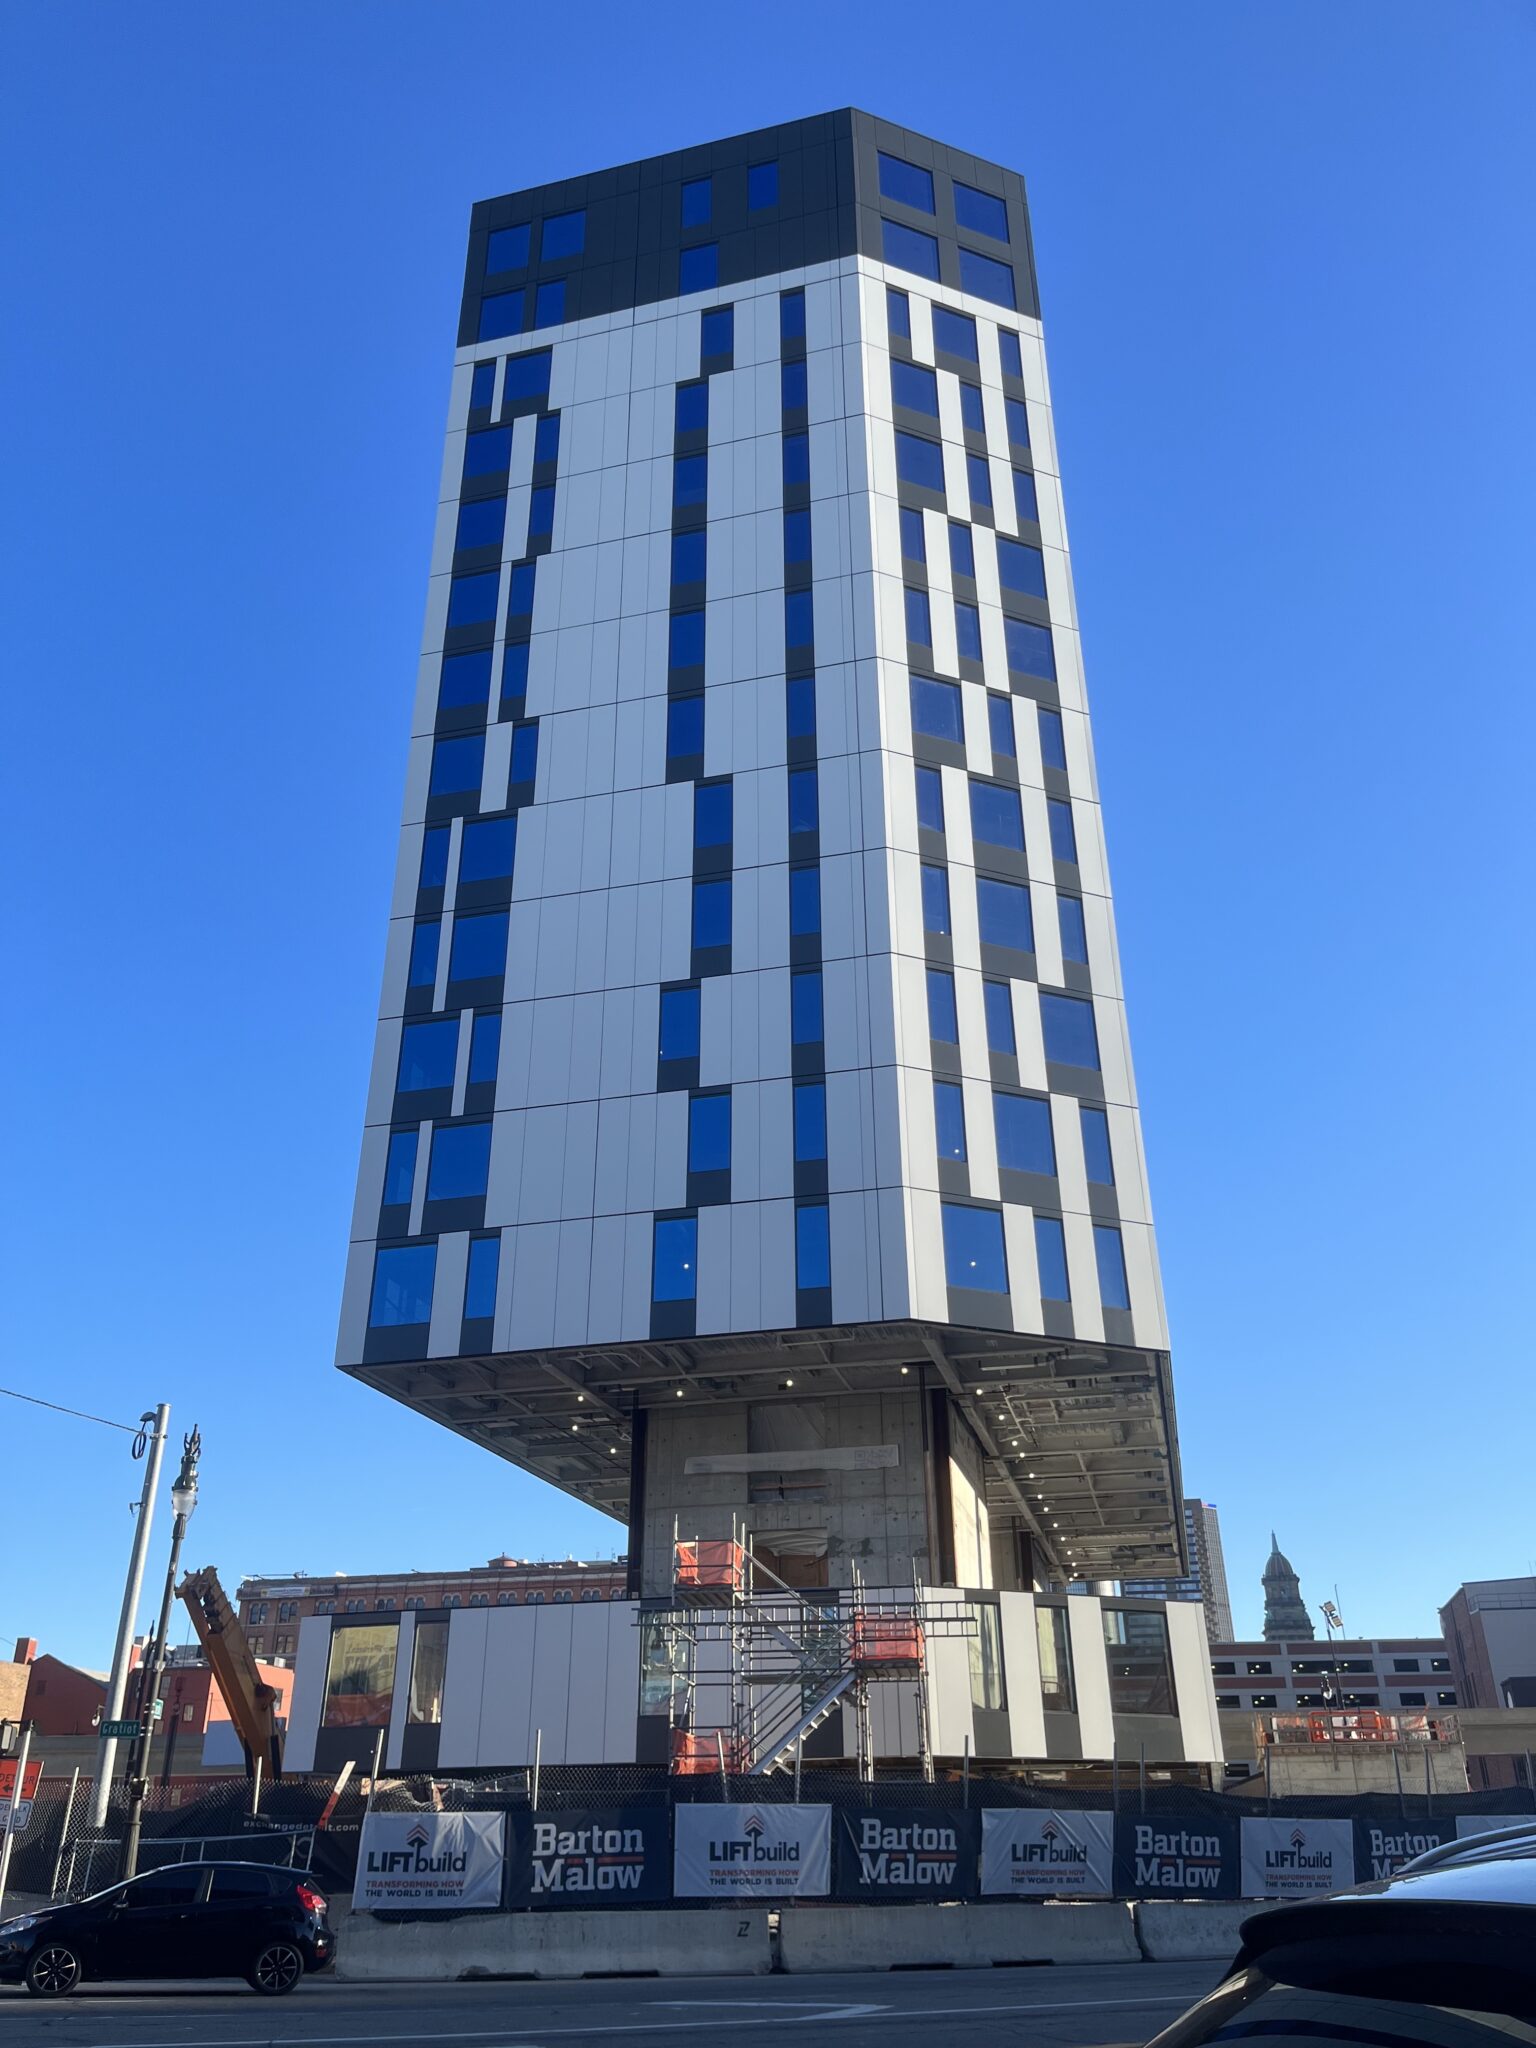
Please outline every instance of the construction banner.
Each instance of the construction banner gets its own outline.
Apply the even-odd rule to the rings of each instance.
[[[1529,1811],[1521,1813],[1482,1813],[1457,1815],[1455,1823],[1457,1837],[1462,1838],[1507,1828],[1536,1826],[1536,1815]]]
[[[1112,1889],[1112,1814],[1105,1812],[988,1807],[982,1814],[981,1890],[984,1895],[1039,1896],[1110,1896]]]
[[[1240,1896],[1240,1837],[1237,1817],[1202,1813],[1186,1821],[1171,1815],[1121,1815],[1115,1823],[1115,1894],[1122,1897],[1235,1898]]]
[[[979,1814],[974,1811],[933,1811],[905,1808],[878,1807],[839,1812],[835,1824],[834,1894],[839,1900],[862,1901],[966,1898],[977,1895],[980,1836]]]
[[[1241,1821],[1242,1849],[1242,1896],[1249,1898],[1296,1898],[1320,1896],[1351,1886],[1354,1882],[1353,1822],[1347,1819],[1313,1820],[1244,1817]]]
[[[1437,1823],[1422,1821],[1394,1821],[1388,1824],[1358,1818],[1353,1822],[1356,1882],[1389,1878],[1407,1861],[1456,1838],[1456,1823],[1450,1819]]]
[[[510,1816],[512,1835],[508,1856],[507,1904],[514,1906],[590,1908],[630,1903],[651,1904],[671,1899],[671,1817],[666,1807],[563,1810],[550,1814],[515,1812]]]
[[[721,1804],[681,1803],[675,1809],[674,1891],[677,1897],[767,1898],[826,1897],[830,1889],[831,1808],[825,1805]]]
[[[430,1812],[421,1814],[368,1812],[363,1819],[353,1904],[355,1910],[458,1910],[501,1906],[505,1815],[499,1812]]]

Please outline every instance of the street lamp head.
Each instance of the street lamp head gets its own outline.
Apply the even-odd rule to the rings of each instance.
[[[197,1468],[201,1449],[200,1432],[195,1428],[184,1440],[184,1453],[180,1469],[171,1488],[171,1498],[174,1515],[184,1522],[189,1520],[197,1502],[198,1488]]]

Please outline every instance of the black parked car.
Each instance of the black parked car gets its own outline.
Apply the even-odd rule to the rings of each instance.
[[[0,1922],[0,1983],[23,1984],[37,1997],[61,1997],[86,1979],[243,1977],[259,1993],[277,1996],[291,1991],[307,1971],[323,1970],[334,1960],[335,1940],[327,1918],[327,1901],[306,1872],[247,1862],[174,1864],[119,1884],[78,1903],[66,1903]]]

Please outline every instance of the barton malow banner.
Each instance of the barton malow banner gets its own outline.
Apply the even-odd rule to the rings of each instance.
[[[1296,1898],[1320,1896],[1354,1884],[1353,1822],[1347,1819],[1242,1818],[1241,1823],[1242,1851],[1242,1895],[1247,1898]]]
[[[515,1812],[508,1861],[507,1902],[512,1906],[585,1907],[666,1901],[671,1895],[671,1841],[668,1812],[663,1808],[564,1809],[550,1814]]]
[[[1116,1822],[1116,1894],[1123,1897],[1234,1898],[1239,1897],[1239,1831],[1237,1819],[1203,1812],[1187,1820],[1166,1814],[1149,1816],[1121,1815]]]
[[[768,1898],[828,1896],[830,1888],[831,1809],[827,1806],[765,1804],[678,1804],[674,1817],[675,1843],[674,1890],[677,1897]]]
[[[370,1812],[362,1823],[354,1901],[354,1910],[497,1908],[501,1905],[505,1815],[491,1812],[407,1814]]]
[[[984,1895],[1043,1896],[1109,1896],[1112,1889],[1113,1816],[1107,1812],[990,1808],[983,1811],[981,1890]]]
[[[973,1810],[950,1811],[876,1807],[838,1812],[835,1822],[834,1884],[836,1898],[860,1901],[962,1898],[976,1895],[980,1816]]]
[[[1394,1821],[1386,1823],[1356,1819],[1354,1823],[1356,1882],[1389,1878],[1406,1862],[1455,1838],[1455,1828],[1451,1819],[1441,1823]]]

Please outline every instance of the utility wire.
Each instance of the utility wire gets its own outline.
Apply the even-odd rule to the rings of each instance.
[[[5,1387],[0,1387],[0,1395],[14,1398],[64,1414],[125,1432],[134,1437],[143,1433],[141,1424],[128,1425],[44,1400],[38,1397]]]

